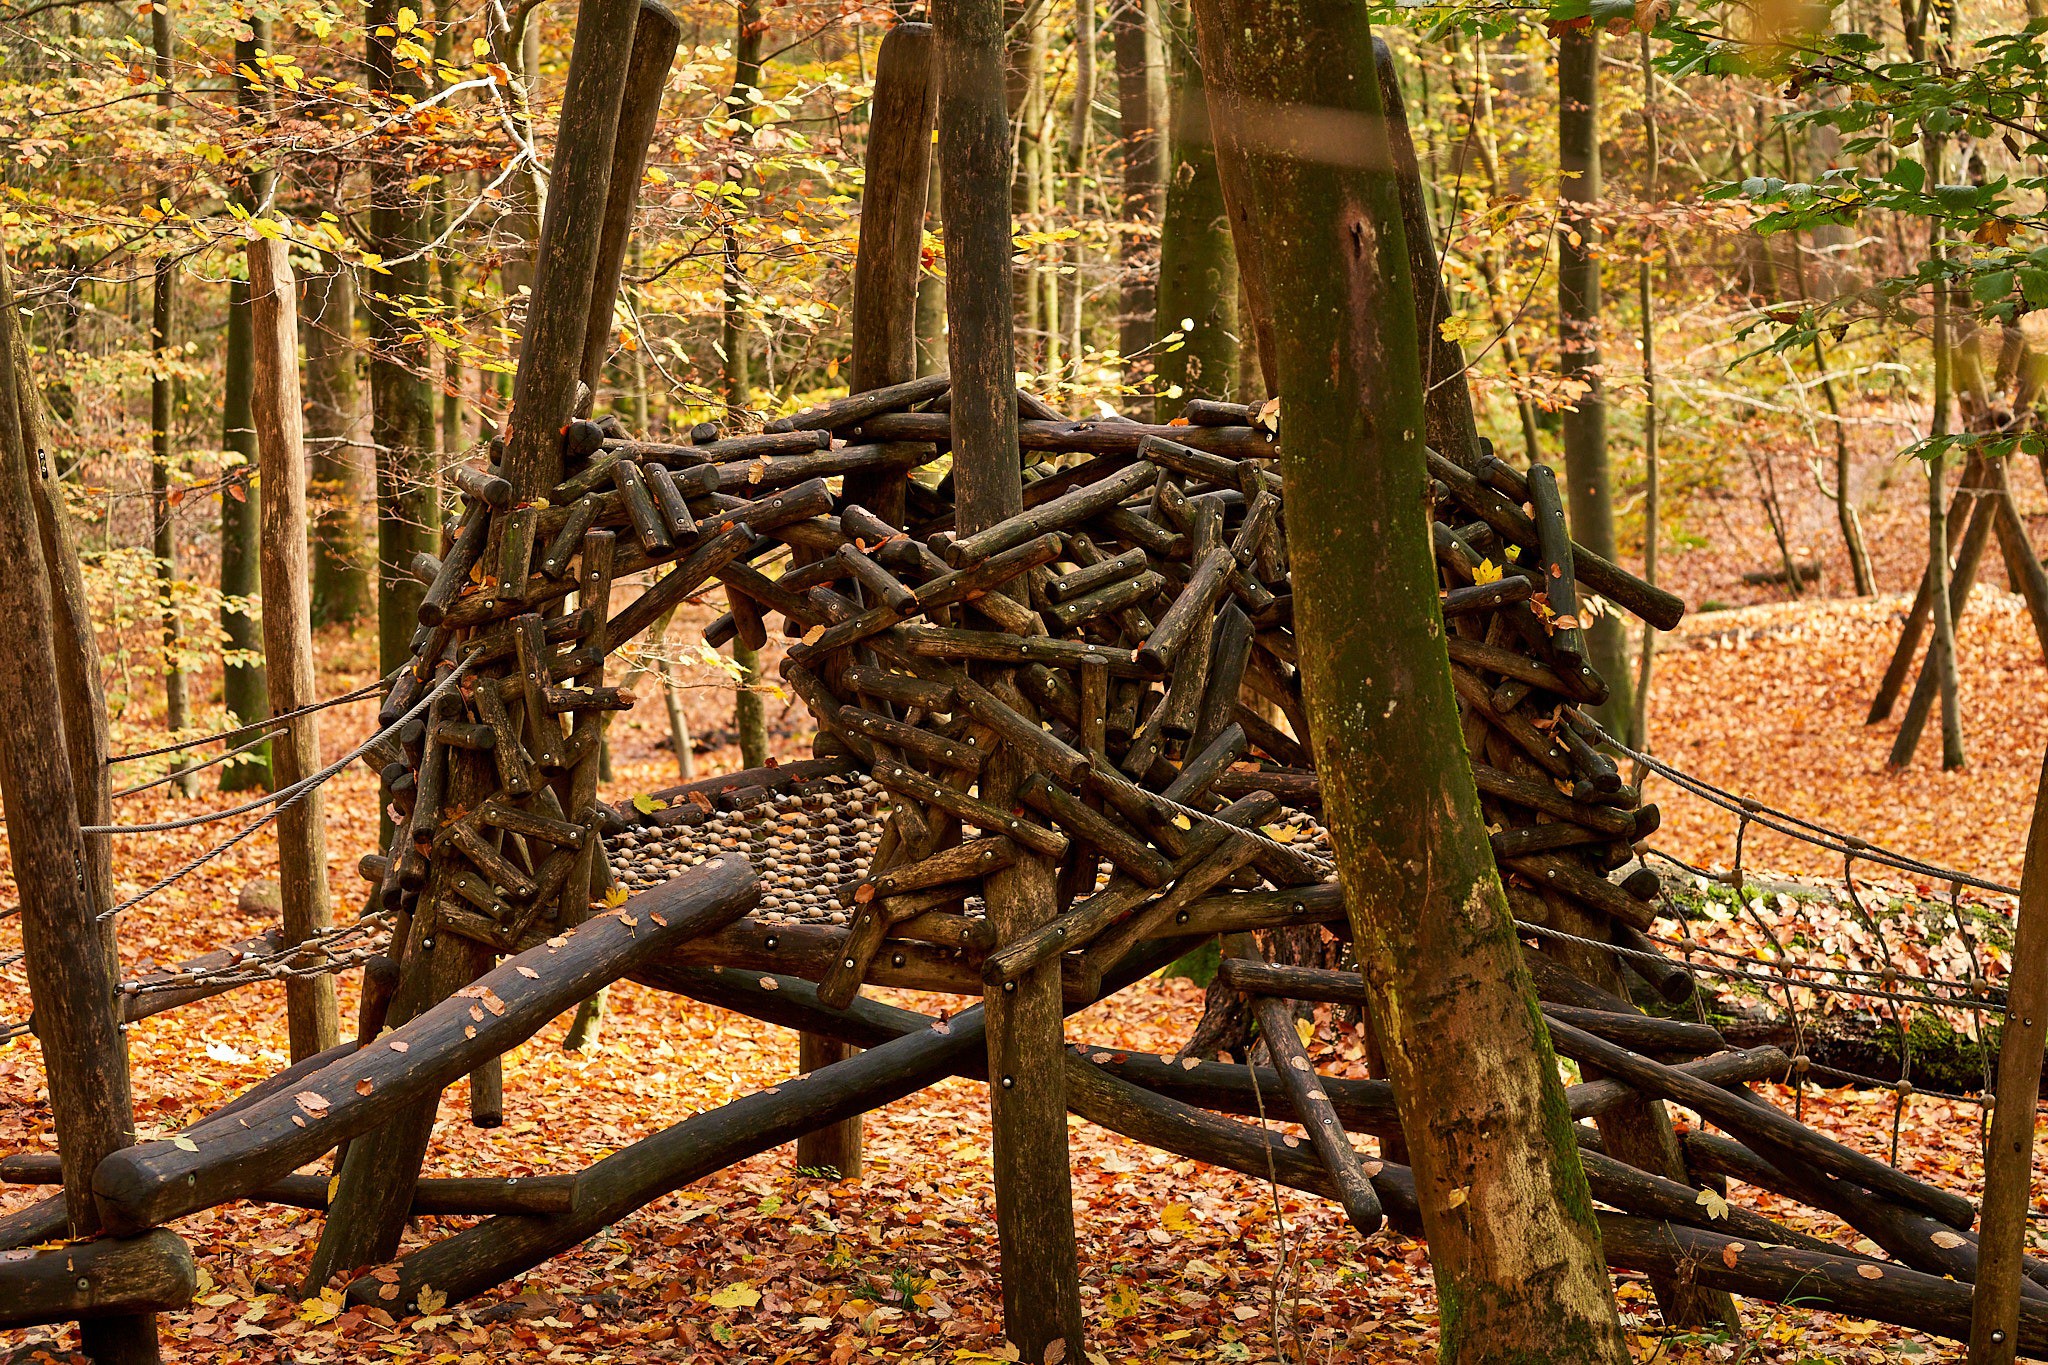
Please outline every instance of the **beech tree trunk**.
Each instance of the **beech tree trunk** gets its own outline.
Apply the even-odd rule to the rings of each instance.
[[[1210,127],[1210,110],[1191,17],[1180,0],[1167,0],[1176,6],[1165,33],[1170,85],[1170,164],[1161,230],[1155,339],[1162,343],[1154,364],[1158,379],[1155,418],[1162,422],[1178,417],[1188,397],[1227,398],[1238,367],[1239,336],[1237,263]],[[1163,341],[1171,334],[1186,331],[1179,343]]]
[[[431,391],[423,379],[429,361],[425,341],[408,338],[416,331],[405,313],[409,302],[427,297],[427,262],[421,258],[389,266],[366,299],[373,348],[369,370],[376,486],[380,671],[387,675],[408,660],[424,585],[408,571],[414,554],[436,552],[439,511],[434,485],[435,412]],[[382,155],[371,161],[370,246],[388,261],[411,255],[428,240],[425,204],[407,188],[410,176],[398,155]],[[397,0],[368,0],[366,16],[369,84],[381,96],[421,99],[427,91],[417,71],[397,63],[394,50],[396,28]]]
[[[1119,340],[1127,383],[1152,372],[1152,361],[1131,359],[1151,346],[1155,336],[1157,250],[1145,229],[1157,222],[1165,195],[1167,93],[1159,11],[1161,0],[1120,0],[1112,14],[1119,106],[1122,184],[1121,290]]]
[[[221,625],[225,638],[222,695],[227,711],[248,727],[227,741],[229,748],[253,739],[268,707],[259,613],[260,489],[251,403],[253,380],[253,345],[247,281],[233,278],[229,283],[223,393],[223,449],[228,454],[222,470],[220,567]],[[224,791],[267,788],[271,780],[270,744],[265,743],[221,765],[219,786]]]
[[[1561,212],[1558,246],[1560,364],[1565,375],[1588,386],[1563,414],[1564,470],[1573,538],[1610,561],[1616,560],[1612,488],[1606,443],[1605,402],[1600,374],[1601,263],[1593,250],[1597,233],[1592,207],[1602,196],[1598,119],[1599,37],[1589,20],[1583,27],[1568,28],[1560,37],[1558,68],[1560,188]],[[1629,734],[1633,709],[1627,641],[1619,615],[1610,613],[1584,624],[1592,664],[1609,686],[1609,699],[1599,711],[1611,733]]]
[[[228,461],[222,477],[220,580],[223,632],[227,639],[222,686],[224,706],[235,719],[251,727],[228,741],[230,748],[251,739],[268,710],[263,637],[259,618],[260,486],[252,411],[253,340],[247,280],[229,279],[223,403],[223,446]],[[260,122],[271,114],[268,96],[240,73],[258,60],[258,51],[269,47],[269,21],[253,16],[248,20],[250,37],[234,43],[236,104],[243,117]],[[221,766],[220,786],[223,791],[267,788],[271,779],[270,745],[263,744]],[[260,164],[246,175],[237,197],[249,213],[261,213],[275,174]]]
[[[163,669],[166,698],[164,728],[175,736],[190,725],[188,685],[183,665],[183,631],[175,600],[178,571],[178,556],[171,501],[173,386],[167,367],[174,318],[175,268],[168,255],[159,257],[154,267],[151,322],[151,416],[153,553],[159,587],[163,645]],[[158,87],[158,131],[169,128],[175,39],[168,6],[152,6],[153,75]],[[191,797],[197,790],[197,774],[183,773],[174,785],[181,794]],[[158,185],[158,198],[169,197],[170,186]],[[174,772],[185,765],[173,758]]]
[[[1325,805],[1354,934],[1413,1166],[1442,1312],[1442,1359],[1459,1362],[1625,1362],[1628,1358],[1601,1255],[1599,1233],[1556,1070],[1498,880],[1461,736],[1446,655],[1426,509],[1420,364],[1407,252],[1365,6],[1357,0],[1203,0],[1198,10],[1208,50],[1225,56],[1225,69],[1207,72],[1214,117],[1274,131],[1232,171],[1248,189],[1275,334],[1302,676]],[[1293,130],[1336,123],[1361,153],[1338,164]]]
[[[314,624],[353,624],[370,613],[373,592],[359,508],[363,490],[359,445],[355,444],[360,405],[353,337],[356,292],[352,274],[339,266],[308,277],[304,284],[305,427],[313,521],[311,607]]]

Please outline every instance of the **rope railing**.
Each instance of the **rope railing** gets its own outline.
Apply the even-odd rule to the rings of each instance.
[[[109,756],[104,760],[108,766],[173,754],[247,733],[254,726],[289,720],[320,711],[381,695],[390,689],[398,674],[394,673],[340,695],[232,728],[150,749]]]

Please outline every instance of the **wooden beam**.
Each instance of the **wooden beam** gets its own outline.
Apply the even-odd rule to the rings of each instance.
[[[310,633],[310,589],[303,416],[299,379],[296,287],[285,242],[260,237],[248,244],[249,298],[254,345],[252,408],[262,486],[260,574],[265,608],[261,619],[272,710],[286,714],[319,701]],[[333,925],[326,866],[324,792],[317,787],[279,813],[277,821],[284,942],[295,944]],[[296,1062],[334,1046],[339,1040],[338,1004],[332,975],[290,977],[286,989],[291,1056]],[[282,787],[308,778],[321,767],[319,715],[316,711],[285,722],[286,733],[271,746],[275,781]]]
[[[126,1230],[168,1220],[255,1191],[302,1166],[339,1143],[371,1130],[539,1031],[548,1021],[598,988],[747,911],[758,897],[752,869],[743,857],[722,857],[508,961],[370,1045],[306,1077],[292,1093],[274,1093],[227,1120],[205,1121],[173,1139],[151,1142],[116,1154],[100,1164],[93,1184],[112,1225]]]
[[[133,1238],[95,1240],[23,1252],[0,1254],[0,1329],[107,1318],[136,1318],[189,1305],[197,1289],[197,1268],[188,1245],[175,1233],[159,1228]],[[108,1358],[87,1348],[96,1360]]]

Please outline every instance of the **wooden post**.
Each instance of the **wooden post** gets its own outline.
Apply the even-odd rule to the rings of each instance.
[[[931,163],[931,136],[937,103],[932,29],[924,23],[899,24],[885,36],[878,53],[854,279],[850,393],[860,393],[917,378],[916,311]],[[856,1116],[798,1138],[795,1163],[801,1168],[833,1169],[843,1178],[859,1174],[862,1158],[862,1118]],[[844,496],[894,525],[903,522],[907,466],[846,476]],[[801,1034],[798,1063],[807,1072],[845,1059],[856,1050],[833,1038]]]
[[[681,34],[680,22],[661,0],[641,0],[613,154],[602,231],[594,272],[580,371],[582,380],[595,393],[610,347],[611,327],[651,137],[659,116],[662,98]]]
[[[964,537],[1022,511],[1011,275],[1011,162],[1003,64],[1004,21],[1001,0],[951,0],[933,11],[939,81],[938,146],[948,260],[949,348],[958,529]],[[1040,1362],[1059,1341],[1067,1360],[1080,1360],[1083,1350],[1067,1139],[1060,981],[1057,961],[986,992],[992,1133],[1006,1333],[1026,1362]],[[986,882],[988,917],[1004,942],[1034,929],[1056,914],[1056,870],[1043,858],[1028,856]],[[982,798],[1007,806],[1022,772],[1014,750],[1006,747],[981,776]]]
[[[20,889],[23,950],[63,1169],[69,1232],[87,1238],[101,1229],[90,1183],[102,1158],[134,1141],[126,1046],[120,1027],[117,959],[112,924],[98,919],[92,896],[72,774],[60,728],[53,733],[53,719],[64,715],[50,630],[53,617],[16,388],[21,379],[13,363],[15,318],[11,305],[0,314],[0,436],[0,559],[11,571],[0,575],[0,648],[11,663],[11,685],[0,689],[0,784],[14,873]],[[115,1365],[158,1360],[154,1317],[144,1314],[83,1324],[80,1341],[88,1355]]]
[[[273,711],[290,712],[318,701],[311,640],[306,476],[297,348],[296,288],[284,242],[260,238],[248,243],[249,299],[254,345],[252,408],[261,482],[261,570],[264,648]],[[284,940],[294,944],[332,925],[327,879],[323,792],[318,787],[280,813],[277,822]],[[339,1040],[338,1004],[332,976],[291,978],[286,984],[291,1056],[295,1063],[334,1046]],[[321,765],[318,713],[286,721],[286,733],[271,747],[276,780],[283,787],[312,775]]]
[[[33,385],[27,341],[18,327],[13,329],[12,364],[26,475],[38,516],[41,544],[53,611],[53,637],[67,753],[71,766],[79,819],[84,827],[112,824],[109,772],[103,758],[109,751],[106,704],[97,642],[72,530],[56,468],[47,453],[45,408]],[[88,885],[95,908],[107,906],[111,879],[111,836],[86,835]],[[11,282],[4,261],[0,261],[0,311],[13,309]]]
[[[886,34],[878,54],[855,269],[850,392],[859,393],[916,379],[916,308],[931,160],[931,134],[938,101],[932,29],[926,24],[901,24]],[[847,477],[846,498],[865,507],[893,525],[902,525],[906,471],[891,470]]]
[[[1974,1292],[1968,1359],[1971,1365],[2003,1365],[2017,1358],[2022,1271],[2031,1202],[2034,1132],[2048,1022],[2048,758],[2044,758],[2022,879],[2005,1022],[2001,1034],[1995,1104],[1985,1158],[1978,1271]]]
[[[545,213],[502,468],[520,502],[543,496],[561,477],[561,429],[571,417],[582,365],[624,92],[632,69],[630,58],[641,0],[590,0],[579,9]]]

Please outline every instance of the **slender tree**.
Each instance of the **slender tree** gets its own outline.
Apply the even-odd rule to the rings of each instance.
[[[1168,0],[1174,5],[1165,33],[1170,85],[1171,167],[1165,194],[1156,305],[1156,335],[1163,343],[1155,362],[1159,383],[1157,414],[1161,421],[1177,416],[1186,397],[1227,397],[1237,369],[1239,340],[1237,264],[1210,127],[1211,114],[1187,0]],[[1163,340],[1173,334],[1183,334],[1178,343]]]
[[[735,73],[725,106],[734,142],[734,158],[727,173],[734,183],[747,177],[756,120],[755,98],[762,78],[763,37],[766,27],[758,0],[739,0],[735,15]],[[750,390],[750,343],[745,312],[747,285],[735,218],[729,215],[723,230],[724,267],[722,300],[723,392],[729,422],[743,418]],[[734,662],[741,674],[735,698],[735,721],[744,767],[758,767],[768,762],[765,701],[759,687],[762,671],[759,653],[736,638],[731,646]]]
[[[373,592],[359,508],[364,484],[357,433],[360,402],[353,333],[356,292],[352,273],[331,261],[328,268],[306,278],[301,314],[305,360],[306,443],[314,526],[312,552],[312,609],[315,625],[350,625],[370,614]]]
[[[1095,48],[1096,44],[1095,0],[1074,0],[1074,77],[1065,162],[1067,226],[1076,233],[1068,243],[1066,266],[1067,295],[1064,312],[1070,362],[1078,365],[1084,353],[1084,316],[1086,245],[1081,229],[1090,159],[1096,80]]]
[[[1560,204],[1558,280],[1560,363],[1564,374],[1585,387],[1562,417],[1565,473],[1573,534],[1581,544],[1610,560],[1615,558],[1614,512],[1607,444],[1600,341],[1601,289],[1595,208],[1602,195],[1598,119],[1599,33],[1590,19],[1568,26],[1560,38],[1558,61]],[[1586,624],[1591,663],[1609,683],[1609,698],[1602,711],[1617,733],[1627,733],[1633,708],[1627,642],[1619,617],[1610,613]]]
[[[1641,361],[1644,388],[1643,447],[1645,470],[1644,499],[1644,579],[1653,584],[1657,581],[1659,536],[1661,532],[1658,384],[1655,344],[1655,306],[1650,249],[1646,249],[1638,268]],[[1640,66],[1643,84],[1643,121],[1645,137],[1645,202],[1655,205],[1658,190],[1659,130],[1656,114],[1654,75],[1649,33],[1640,33]],[[1644,622],[1639,648],[1630,742],[1639,752],[1647,746],[1650,691],[1657,632]]]
[[[1159,0],[1116,0],[1111,17],[1114,37],[1122,179],[1122,216],[1119,340],[1127,383],[1151,371],[1150,362],[1132,360],[1150,347],[1154,339],[1157,251],[1153,235],[1165,194],[1167,100],[1164,56],[1160,39]]]
[[[153,548],[159,592],[166,702],[165,727],[175,735],[190,725],[188,682],[183,664],[183,632],[177,605],[178,553],[171,492],[174,384],[169,370],[175,307],[175,264],[168,252],[158,257],[154,267],[151,315],[151,467]],[[151,23],[159,134],[170,130],[173,99],[175,37],[169,4],[152,4]],[[197,775],[182,771],[174,785],[188,797],[197,791]],[[159,204],[169,201],[173,187],[164,182],[155,187]],[[182,769],[185,764],[174,759],[174,767]]]
[[[1412,1161],[1442,1306],[1442,1359],[1459,1362],[1622,1362],[1628,1359],[1553,1057],[1518,949],[1465,753],[1451,683],[1426,506],[1420,357],[1407,249],[1370,40],[1367,0],[1201,0],[1205,49],[1226,56],[1226,69],[1206,72],[1223,154],[1246,186],[1274,330],[1301,671],[1311,736],[1356,946]],[[1339,160],[1305,130],[1341,127],[1361,151]],[[1263,132],[1254,150],[1236,135],[1255,125]]]
[[[371,162],[370,246],[392,265],[366,291],[372,347],[370,370],[373,445],[376,451],[379,602],[379,664],[387,674],[409,659],[423,585],[407,571],[414,554],[436,550],[439,512],[434,483],[435,414],[431,391],[421,377],[427,372],[427,350],[406,310],[428,295],[426,259],[418,254],[429,238],[425,206],[412,189],[403,157],[389,149]],[[417,69],[396,60],[397,4],[394,0],[369,0],[366,16],[369,85],[383,101],[419,100],[426,92]],[[390,130],[395,137],[404,127],[402,121]]]
[[[232,274],[228,286],[227,334],[224,358],[220,576],[222,629],[227,642],[221,694],[228,713],[246,726],[255,727],[268,713],[264,644],[259,616],[260,576],[261,491],[252,405],[254,351],[248,282],[241,274]],[[263,84],[250,74],[269,43],[269,21],[253,16],[247,21],[249,36],[234,43],[237,116],[255,126],[272,116],[271,101]],[[271,777],[270,746],[266,743],[221,766],[220,786],[224,791],[268,787]],[[270,194],[275,174],[261,162],[246,174],[237,194],[240,203],[251,215],[261,213]],[[254,736],[253,728],[236,736],[231,744],[241,743]]]

